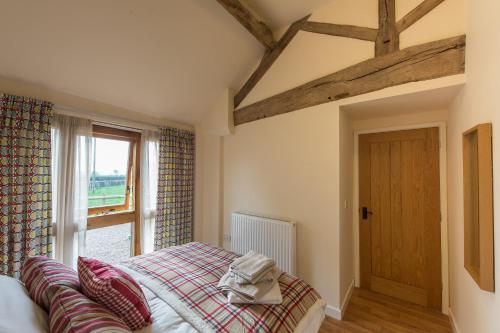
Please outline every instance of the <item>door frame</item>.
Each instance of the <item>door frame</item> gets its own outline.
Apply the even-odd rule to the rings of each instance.
[[[356,287],[360,287],[360,273],[359,224],[359,136],[365,134],[387,132],[437,127],[439,128],[439,140],[440,144],[439,151],[440,197],[441,227],[441,248],[442,290],[442,312],[447,315],[449,311],[449,272],[448,237],[447,200],[447,167],[446,144],[446,121],[426,123],[413,125],[409,125],[363,130],[354,130],[353,191],[353,237],[355,276],[354,282]]]

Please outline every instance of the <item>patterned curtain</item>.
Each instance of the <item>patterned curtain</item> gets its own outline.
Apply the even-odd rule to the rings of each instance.
[[[52,103],[27,98],[9,95],[0,95],[0,189],[0,274],[19,277],[20,267],[25,257],[29,255],[51,255],[52,250],[51,235],[51,135]]]
[[[162,129],[160,141],[158,185],[158,193],[157,212],[155,224],[155,251],[170,246],[185,244],[192,241],[193,225],[194,173],[194,160],[195,152],[194,133],[182,130],[170,128]]]

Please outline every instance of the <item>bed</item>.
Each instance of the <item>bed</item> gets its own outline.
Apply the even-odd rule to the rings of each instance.
[[[248,332],[293,332],[310,333],[317,332],[324,318],[325,302],[314,289],[301,279],[284,273],[278,278],[284,302],[280,305],[232,305],[227,303],[226,296],[216,287],[219,280],[226,272],[233,259],[237,257],[235,253],[201,243],[191,243],[181,246],[173,247],[130,259],[117,266],[129,274],[139,283],[148,301],[153,317],[153,324],[136,332],[141,333],[177,333]],[[41,329],[35,331],[32,326],[26,333],[35,332],[47,332],[46,322],[38,313],[36,318]],[[5,291],[0,279],[0,293]],[[7,319],[2,317],[0,305],[0,322]],[[10,332],[2,329],[0,324],[0,332]]]

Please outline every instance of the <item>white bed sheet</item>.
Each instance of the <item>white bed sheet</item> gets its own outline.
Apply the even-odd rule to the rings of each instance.
[[[170,306],[151,290],[139,281],[138,282],[143,290],[152,311],[153,323],[149,326],[140,330],[134,332],[136,333],[197,333],[198,331],[184,319]],[[325,316],[325,310],[326,302],[323,300],[318,300],[308,312],[296,328],[295,333],[317,333]]]
[[[179,315],[164,301],[155,294],[148,288],[139,282],[140,285],[146,297],[152,313],[153,323],[147,327],[134,332],[138,333],[197,333],[197,331],[186,321]]]
[[[23,284],[19,281],[13,278],[5,276],[0,276],[0,333],[49,333],[48,316],[46,312],[31,300],[27,291]]]

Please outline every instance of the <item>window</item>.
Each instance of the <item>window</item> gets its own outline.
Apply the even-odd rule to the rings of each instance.
[[[140,183],[139,177],[140,133],[93,125],[92,156],[90,163],[90,179],[88,193],[87,246],[86,252],[87,256],[99,258],[111,263],[125,259],[127,256],[140,254],[140,227],[138,210],[139,206],[139,193],[136,189]]]
[[[132,132],[99,126],[93,126],[93,155],[91,161],[91,174],[88,192],[89,202],[88,201],[89,212],[89,216],[121,211],[134,211],[134,194],[136,175],[135,176],[136,166],[135,159],[140,137],[139,133]]]
[[[133,147],[132,142],[113,139],[94,137],[92,141],[93,153],[91,164],[91,174],[88,192],[88,207],[91,208],[91,213],[125,210],[133,209],[133,198],[131,198],[132,180],[131,173],[133,164],[131,150]]]

